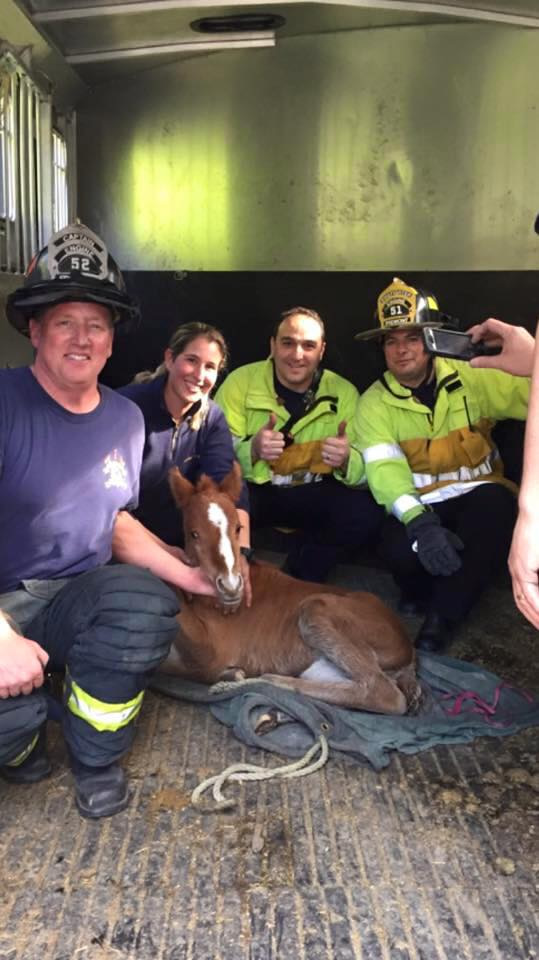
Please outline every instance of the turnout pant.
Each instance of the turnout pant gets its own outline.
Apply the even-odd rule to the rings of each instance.
[[[50,655],[48,669],[65,669],[63,729],[68,748],[77,759],[90,766],[105,766],[117,760],[130,747],[134,734],[134,721],[140,710],[145,690],[152,673],[167,655],[178,627],[175,617],[179,609],[178,598],[169,587],[146,570],[125,563],[103,567],[63,581],[28,581],[16,591],[0,596],[0,608],[12,616],[25,636],[38,642]],[[0,700],[0,764],[17,758],[32,739],[46,717],[46,695],[39,689],[29,695]]]
[[[346,486],[332,477],[326,477],[321,482],[285,487],[277,486],[270,483],[258,484],[249,483],[251,517],[255,528],[267,526],[284,526],[293,528],[295,532],[293,545],[287,559],[288,571],[300,579],[313,582],[325,582],[331,570],[345,552],[359,548],[374,540],[383,520],[383,511],[376,503],[367,489]]]
[[[456,624],[464,618],[494,575],[507,561],[517,510],[516,498],[510,490],[500,483],[483,483],[466,494],[432,505],[443,526],[457,533],[464,545],[464,549],[458,552],[462,562],[460,569],[450,576],[431,576],[424,569],[413,551],[404,525],[393,517],[387,518],[382,531],[380,553],[406,598],[413,600]]]

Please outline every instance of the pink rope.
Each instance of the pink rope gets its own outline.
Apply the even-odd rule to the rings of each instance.
[[[483,715],[489,723],[494,716],[500,701],[501,692],[503,688],[515,690],[529,702],[533,704],[534,698],[529,692],[523,690],[519,690],[508,684],[502,681],[495,689],[492,703],[490,704],[482,698],[479,694],[472,690],[463,691],[457,695],[450,693],[444,694],[441,698],[442,700],[455,699],[454,705],[445,712],[450,716],[457,716],[461,714],[465,701],[474,701],[475,705],[470,712]]]

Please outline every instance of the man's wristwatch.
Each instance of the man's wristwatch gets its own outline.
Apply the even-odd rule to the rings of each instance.
[[[245,557],[248,563],[251,563],[254,557],[254,548],[250,546],[240,546],[240,554]]]

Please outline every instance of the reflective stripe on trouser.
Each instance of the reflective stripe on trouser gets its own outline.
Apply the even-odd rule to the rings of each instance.
[[[35,745],[40,727],[46,722],[47,712],[46,698],[43,693],[35,691],[31,694],[8,698],[0,701],[0,765],[18,765],[24,761]]]
[[[144,690],[127,703],[110,703],[102,701],[92,696],[85,691],[71,678],[67,671],[65,683],[65,703],[68,710],[85,721],[97,731],[115,731],[125,726],[135,719],[140,710],[144,695]]]
[[[12,759],[7,762],[6,766],[16,767],[21,765],[29,756],[33,750],[37,742],[39,737],[39,733],[36,733],[30,742],[23,750]]]
[[[179,609],[178,598],[168,586],[144,569],[122,564],[105,566],[73,578],[53,599],[44,615],[32,622],[30,636],[44,647],[50,655],[52,664],[66,667],[65,709],[63,721],[64,737],[71,752],[82,762],[92,766],[104,766],[117,760],[130,747],[134,734],[134,721],[140,709],[144,692],[153,671],[167,655],[172,641],[178,630],[176,615]]]

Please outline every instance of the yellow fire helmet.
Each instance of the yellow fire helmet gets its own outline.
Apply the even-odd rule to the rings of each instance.
[[[424,327],[441,327],[450,321],[446,314],[441,313],[437,301],[433,295],[425,291],[411,287],[399,278],[395,277],[389,286],[384,289],[378,297],[375,318],[379,324],[377,328],[355,334],[355,339],[360,340],[371,339],[386,334],[392,330],[415,326]]]

